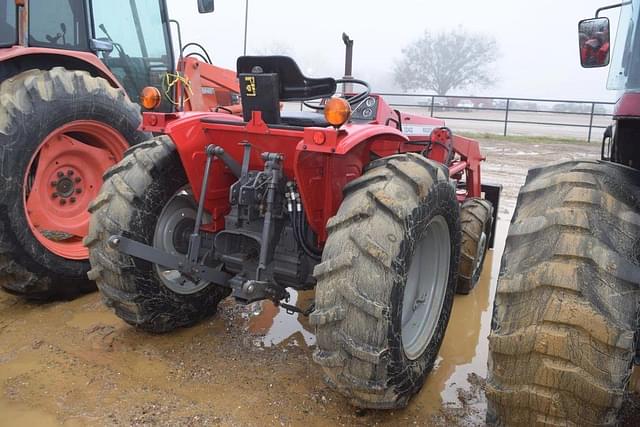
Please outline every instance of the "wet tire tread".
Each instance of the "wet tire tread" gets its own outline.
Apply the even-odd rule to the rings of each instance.
[[[55,67],[49,70],[30,69],[0,82],[0,136],[6,136],[6,142],[0,151],[0,176],[0,196],[0,205],[6,193],[23,192],[14,171],[8,169],[2,170],[3,163],[14,163],[9,157],[9,150],[16,151],[15,144],[24,142],[13,137],[16,127],[16,122],[32,116],[38,105],[47,105],[60,99],[74,99],[78,96],[91,96],[97,99],[107,100],[118,107],[117,114],[123,116],[118,122],[125,129],[127,125],[126,120],[140,117],[140,107],[129,100],[122,89],[112,87],[107,81],[102,78],[93,76],[86,71],[66,69],[62,67]],[[69,299],[94,290],[96,285],[85,277],[88,261],[81,262],[55,257],[50,252],[35,258],[16,237],[10,237],[8,228],[1,228],[0,233],[0,246],[10,246],[8,254],[0,254],[0,286],[8,292],[32,300]],[[77,111],[80,102],[68,104],[70,110]],[[17,147],[20,156],[25,156],[25,148]],[[0,221],[9,222],[10,218],[0,218]],[[132,139],[128,142],[135,144],[137,140]]]
[[[640,260],[634,259],[630,244],[640,242],[640,228],[623,218],[631,218],[640,212],[640,201],[633,191],[638,188],[640,173],[599,162],[563,162],[531,170],[519,197],[506,246],[496,297],[491,335],[487,392],[489,403],[488,422],[500,425],[524,425],[536,422],[542,425],[614,425],[631,372],[636,343],[635,336],[640,326]]]
[[[403,379],[389,377],[386,368],[389,361],[389,350],[385,344],[390,321],[390,309],[387,297],[389,283],[394,279],[393,258],[399,242],[389,236],[401,234],[412,205],[416,206],[429,188],[437,183],[449,186],[447,170],[417,155],[410,154],[392,156],[372,162],[364,175],[348,184],[343,192],[345,196],[342,207],[328,225],[329,238],[325,246],[322,262],[313,271],[318,283],[316,290],[316,317],[312,313],[311,320],[316,326],[318,347],[314,353],[314,360],[322,366],[327,377],[327,382],[349,397],[354,405],[370,408],[391,408],[405,406],[416,385],[397,387],[391,383],[402,383]],[[327,312],[345,313],[339,317],[322,315]],[[381,279],[373,282],[366,279],[373,275]],[[360,328],[366,324],[366,331]]]
[[[461,253],[458,282],[456,292],[460,294],[469,294],[476,285],[479,278],[479,272],[474,272],[479,243],[483,232],[486,233],[487,245],[490,238],[490,234],[492,227],[492,217],[493,208],[490,202],[486,200],[477,198],[472,198],[467,200],[462,204],[460,216],[462,234]],[[483,260],[488,246],[482,255]]]
[[[214,313],[218,304],[227,294],[226,289],[210,286],[192,295],[178,295],[158,284],[158,288],[153,288],[154,279],[148,277],[152,272],[141,272],[138,265],[131,257],[119,254],[105,243],[111,235],[128,232],[134,235],[142,225],[133,225],[134,214],[153,216],[146,210],[145,199],[149,194],[156,195],[150,186],[158,184],[157,177],[169,173],[166,168],[171,166],[181,168],[173,142],[168,136],[160,136],[128,151],[121,164],[108,173],[99,198],[108,201],[93,205],[89,236],[84,242],[89,248],[93,268],[91,271],[106,304],[114,309],[115,313],[127,323],[149,332],[158,333],[168,332],[179,327],[189,326]]]

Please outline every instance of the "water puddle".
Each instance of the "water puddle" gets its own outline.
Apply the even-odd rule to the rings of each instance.
[[[459,295],[455,297],[452,313],[440,351],[438,361],[435,368],[427,378],[424,388],[414,401],[428,412],[435,412],[441,408],[464,406],[483,416],[486,406],[486,402],[478,384],[487,376],[488,336],[490,332],[493,302],[499,271],[499,267],[510,218],[498,222],[496,233],[496,247],[487,254],[480,280],[475,289],[468,295]]]
[[[90,311],[74,313],[70,320],[66,321],[66,325],[80,329],[87,329],[99,325],[106,325],[114,327],[122,327],[126,324],[116,316],[114,316],[113,312],[101,309],[100,311]]]
[[[0,424],[4,427],[20,427],[27,426],[50,427],[57,427],[63,425],[63,424],[57,421],[56,417],[29,407],[24,406],[7,402],[0,399]]]
[[[43,369],[41,364],[36,355],[31,355],[24,357],[17,358],[9,354],[7,358],[8,362],[2,363],[2,370],[0,370],[0,384],[4,384],[8,380],[37,373]]]
[[[0,426],[5,427],[25,427],[29,426],[46,427],[79,427],[87,425],[87,419],[82,417],[69,418],[62,421],[55,416],[46,412],[21,404],[7,401],[0,399]]]
[[[250,318],[248,324],[248,331],[253,334],[257,335],[256,341],[256,345],[266,347],[270,347],[276,345],[305,345],[309,347],[315,345],[316,339],[313,331],[313,327],[309,325],[308,318],[297,313],[292,315],[287,313],[283,308],[275,306],[271,301],[262,301],[251,305],[248,309]],[[314,297],[314,291],[303,291],[301,292],[291,291],[291,299],[288,303],[304,309],[310,305]]]

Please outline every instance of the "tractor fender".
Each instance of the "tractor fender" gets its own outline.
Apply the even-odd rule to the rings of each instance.
[[[205,133],[202,124],[202,120],[207,118],[212,119],[220,119],[231,122],[242,123],[242,118],[225,113],[199,112],[182,112],[169,114],[159,113],[143,113],[143,120],[142,129],[149,132],[159,133],[163,133],[170,137],[173,142],[186,170],[189,180],[194,184],[201,182],[202,177],[198,175],[199,169],[193,166],[194,156],[199,155],[204,155],[204,149],[208,144],[212,143],[211,139]]]
[[[317,235],[319,242],[324,242],[327,237],[326,223],[333,216],[342,202],[344,186],[361,176],[366,166],[371,160],[370,152],[374,151],[381,156],[396,154],[409,139],[399,131],[388,126],[367,124],[365,125],[348,125],[340,129],[324,128],[306,128],[304,138],[297,146],[294,168],[300,194],[307,213],[307,220],[311,228]]]
[[[307,151],[340,155],[346,155],[363,143],[384,142],[394,144],[401,144],[409,142],[409,138],[397,129],[382,125],[376,125],[367,124],[363,125],[348,125],[343,128],[338,130],[332,129],[310,128],[305,129],[304,138],[297,147],[298,151]],[[317,137],[320,133],[324,134],[324,138],[321,138],[322,144],[317,143]]]
[[[0,82],[29,69],[37,69],[48,70],[60,66],[69,69],[86,71],[96,77],[101,77],[108,81],[111,86],[120,89],[124,89],[115,76],[103,62],[94,54],[90,52],[45,48],[15,46],[10,48],[0,49],[0,64],[2,64],[0,75]]]

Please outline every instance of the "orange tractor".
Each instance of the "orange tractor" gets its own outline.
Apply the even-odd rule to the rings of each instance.
[[[402,407],[420,390],[437,357],[451,312],[455,292],[468,293],[478,281],[487,249],[491,246],[500,188],[481,183],[481,152],[477,141],[453,135],[440,119],[397,112],[365,82],[357,79],[310,78],[304,75],[292,58],[281,56],[242,56],[237,63],[243,115],[224,112],[144,113],[143,129],[160,135],[129,149],[124,159],[105,173],[105,183],[91,206],[90,230],[84,241],[90,251],[90,278],[95,279],[105,302],[127,323],[150,332],[164,332],[195,323],[215,312],[221,301],[229,295],[242,305],[268,300],[288,311],[308,315],[318,340],[313,360],[322,366],[329,383],[359,407],[383,409]],[[292,292],[315,289],[315,302],[306,308],[291,304]],[[311,111],[291,111],[281,106],[287,102],[303,102]]]
[[[82,0],[1,0],[0,5],[0,284],[6,291],[32,299],[72,296],[96,288],[87,278],[89,268],[88,251],[81,243],[89,228],[88,204],[99,193],[103,172],[121,160],[127,148],[149,138],[141,129],[140,103],[164,112],[183,110],[213,111],[217,108],[230,112],[239,110],[236,73],[213,66],[206,51],[197,43],[176,46],[180,53],[176,61],[165,0],[124,0],[87,2]],[[213,2],[199,1],[199,12],[212,12]]]
[[[600,160],[563,162],[531,169],[519,195],[503,256],[493,313],[487,391],[489,406],[487,422],[499,425],[617,425],[619,412],[625,399],[634,363],[640,363],[640,139],[640,30],[640,0],[634,0],[597,9],[596,18],[581,21],[579,25],[580,55],[583,68],[606,67],[611,59],[608,88],[624,91],[614,110],[614,124],[605,131]],[[616,44],[612,55],[609,48],[609,20],[599,16],[603,10],[621,8]]]

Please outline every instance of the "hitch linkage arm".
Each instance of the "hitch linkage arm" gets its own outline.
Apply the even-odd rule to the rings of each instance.
[[[276,153],[265,153],[261,155],[265,163],[265,169],[271,175],[269,181],[266,200],[267,198],[266,210],[264,216],[264,223],[262,233],[262,243],[259,256],[259,264],[256,273],[256,280],[260,281],[261,272],[267,268],[267,265],[273,253],[273,212],[277,187],[282,178],[282,167],[281,163],[283,159],[283,155]]]
[[[109,245],[120,252],[161,266],[176,270],[186,275],[206,281],[222,287],[231,287],[230,280],[232,276],[216,269],[200,264],[200,251],[202,241],[200,231],[204,210],[204,204],[206,196],[211,168],[214,157],[224,155],[224,149],[212,144],[207,146],[205,151],[207,156],[194,229],[189,239],[189,245],[186,258],[173,255],[155,248],[119,235],[111,236],[108,240]]]
[[[192,263],[184,258],[173,255],[155,248],[133,240],[123,236],[115,235],[108,239],[108,245],[119,252],[171,269],[177,270],[186,275],[206,281],[219,286],[230,288],[229,280],[233,277],[229,274],[207,266]]]
[[[290,313],[296,312],[307,316],[313,308],[303,310],[281,301],[289,301],[289,294],[285,288],[272,281],[262,281],[261,277],[273,255],[273,219],[277,188],[283,177],[282,165],[283,155],[278,153],[263,153],[262,157],[265,163],[265,171],[270,175],[266,199],[266,206],[259,259],[255,280],[247,280],[239,275],[233,276],[220,270],[203,265],[201,258],[201,230],[204,208],[212,162],[215,156],[227,164],[222,157],[225,153],[223,149],[214,145],[210,145],[205,148],[207,156],[194,228],[189,240],[189,245],[186,257],[177,256],[120,235],[111,236],[108,241],[109,245],[121,253],[178,271],[184,275],[234,290],[232,294],[236,299],[245,303],[268,299],[280,304]],[[250,144],[245,143],[243,164],[240,169],[239,178],[242,182],[249,178]],[[235,175],[239,168],[236,163],[230,167]]]

